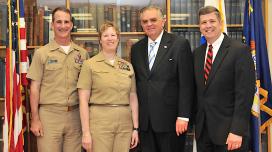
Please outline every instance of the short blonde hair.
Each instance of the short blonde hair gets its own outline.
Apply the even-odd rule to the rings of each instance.
[[[107,21],[105,22],[100,26],[99,33],[98,32],[99,36],[99,40],[101,40],[101,37],[103,33],[104,32],[110,27],[112,27],[116,32],[118,39],[120,36],[120,32],[119,28],[112,23],[112,22]]]

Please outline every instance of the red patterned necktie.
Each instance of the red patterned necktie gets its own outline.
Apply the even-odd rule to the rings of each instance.
[[[213,49],[212,45],[209,45],[209,48],[207,53],[206,60],[205,64],[204,71],[205,85],[208,79],[208,77],[212,67],[212,62],[213,56],[212,47]]]

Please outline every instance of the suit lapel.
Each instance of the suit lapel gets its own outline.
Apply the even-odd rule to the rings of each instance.
[[[161,42],[160,42],[157,54],[155,58],[155,60],[153,66],[151,70],[151,73],[157,69],[162,60],[162,59],[170,46],[170,39],[171,41],[170,37],[167,32],[164,32],[162,36]]]
[[[139,62],[141,62],[145,65],[144,66],[145,73],[149,74],[150,72],[149,68],[148,53],[148,39],[149,38],[145,37],[142,44],[143,44],[140,50],[139,50],[141,54],[140,56],[144,57],[140,59],[139,58]]]
[[[194,70],[196,83],[200,86],[199,89],[204,90],[205,86],[204,81],[204,63],[206,48],[207,44],[204,44],[202,45],[193,52],[194,58]]]
[[[199,71],[197,75],[199,74],[202,75],[198,78],[200,78],[199,82],[200,81],[204,89],[205,86],[204,81],[205,83],[204,75],[204,71],[205,55],[206,51],[207,43],[203,45],[202,45],[200,49],[199,55],[197,56],[198,58],[196,59],[197,65],[196,63],[196,67],[201,67],[196,69]]]
[[[213,63],[212,68],[207,81],[206,88],[207,88],[213,79],[216,74],[217,71],[220,67],[223,61],[225,56],[227,55],[230,42],[230,39],[225,35],[224,39],[220,47]]]

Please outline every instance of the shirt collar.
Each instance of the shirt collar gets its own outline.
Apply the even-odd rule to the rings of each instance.
[[[105,58],[102,52],[101,51],[95,56],[97,62],[98,61],[104,61],[105,59]]]
[[[160,44],[161,39],[164,32],[162,29],[162,31],[158,37],[157,37],[155,41],[154,41],[148,37],[148,45],[149,45],[154,42],[156,42],[157,45],[157,43]]]
[[[221,34],[217,40],[216,41],[215,40],[213,44],[207,43],[207,46],[212,45],[213,47],[214,49],[214,47],[219,45],[220,46],[223,41],[224,37],[224,35],[222,32]]]
[[[106,61],[107,60],[101,51],[96,55],[96,61],[99,61],[97,62],[102,61]],[[116,62],[118,60],[117,56],[115,56],[114,59]]]
[[[50,43],[50,51],[60,50],[61,47],[60,46],[55,40],[51,40]],[[78,51],[80,50],[79,46],[78,46],[72,41],[71,40],[70,50],[73,51],[73,50]]]

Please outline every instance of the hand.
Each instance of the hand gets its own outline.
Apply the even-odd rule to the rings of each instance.
[[[136,147],[139,142],[139,138],[138,131],[137,130],[133,130],[131,140],[130,149],[132,149]]]
[[[40,120],[41,119],[32,119],[31,122],[31,126],[30,130],[32,131],[35,136],[40,137],[38,136],[43,136],[44,135],[43,130],[42,124]]]
[[[176,132],[177,136],[178,136],[187,131],[188,125],[188,121],[184,121],[184,120],[177,119],[176,122]]]
[[[226,144],[228,145],[228,150],[232,150],[239,149],[241,147],[242,143],[242,136],[236,135],[232,133],[229,133],[229,134],[227,138]]]
[[[92,139],[90,133],[86,133],[88,134],[83,134],[82,139],[82,147],[88,152],[92,152]]]

